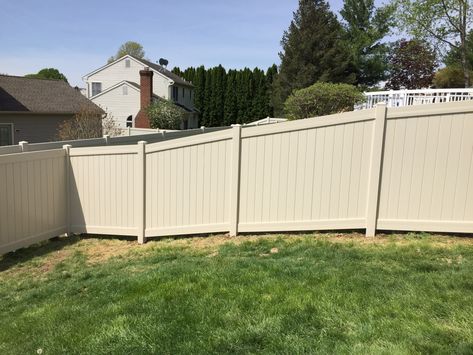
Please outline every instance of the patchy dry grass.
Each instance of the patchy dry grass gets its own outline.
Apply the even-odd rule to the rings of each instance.
[[[0,256],[0,281],[5,278],[25,274],[34,277],[42,277],[69,258],[78,255],[82,255],[87,265],[104,263],[113,258],[121,259],[143,257],[160,249],[176,248],[183,250],[206,251],[208,257],[218,256],[218,249],[225,245],[240,245],[244,243],[255,243],[263,241],[277,241],[283,239],[289,245],[307,240],[346,244],[359,247],[375,247],[390,246],[399,247],[413,245],[427,245],[431,247],[448,249],[460,246],[473,247],[473,237],[461,236],[436,235],[411,233],[405,234],[381,234],[374,238],[366,238],[364,234],[356,233],[324,233],[320,234],[290,234],[284,235],[276,234],[244,235],[237,237],[230,237],[226,235],[216,235],[192,237],[164,238],[149,239],[145,245],[139,245],[134,238],[122,238],[98,236],[59,238],[8,255]],[[448,258],[443,258],[445,262],[450,263],[461,262],[461,258],[455,261]],[[278,251],[271,250],[259,256],[267,256]]]
[[[36,353],[40,348],[43,354],[84,353],[300,353],[473,353],[473,238],[422,234],[383,235],[368,239],[361,234],[326,233],[322,234],[254,235],[234,238],[222,235],[149,240],[146,245],[138,245],[133,238],[82,237],[62,238],[0,257],[0,352],[7,354]]]

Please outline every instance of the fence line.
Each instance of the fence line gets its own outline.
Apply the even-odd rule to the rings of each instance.
[[[151,237],[171,235],[227,232],[231,233],[312,230],[365,229],[368,236],[374,235],[377,230],[399,230],[473,233],[473,104],[468,102],[389,109],[383,104],[373,109],[265,126],[235,126],[230,129],[155,143],[143,142],[131,145],[80,148],[67,146],[62,149],[0,156],[0,253],[66,232],[137,236],[140,243]]]
[[[231,127],[202,127],[198,129],[183,130],[179,131],[171,130],[158,130],[134,129],[132,134],[124,136],[111,137],[107,135],[100,138],[87,139],[36,143],[21,142],[17,145],[7,146],[0,147],[0,155],[55,149],[60,149],[65,145],[69,145],[72,147],[95,147],[107,145],[123,145],[136,144],[137,142],[145,140],[149,143],[153,143],[207,133],[228,129]]]

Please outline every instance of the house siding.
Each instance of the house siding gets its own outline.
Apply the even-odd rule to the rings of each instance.
[[[124,81],[140,84],[140,76],[139,72],[146,66],[133,58],[127,57],[123,57],[112,64],[88,76],[84,77],[87,89],[87,97],[91,98],[93,102],[111,114],[121,127],[126,127],[126,120],[129,115],[133,115],[133,120],[138,113],[140,108],[140,103],[139,92],[132,90],[131,85],[128,90],[128,97],[122,93],[122,87],[125,83],[104,94],[91,97],[92,82],[100,82],[102,87],[102,92]],[[176,84],[170,79],[151,69],[154,73],[153,78],[153,94],[165,99],[174,101],[172,95],[172,87],[174,86],[179,88],[177,100],[175,102],[189,109],[194,109],[194,90],[192,87]],[[193,128],[198,127],[198,113],[191,113],[189,117],[187,128]],[[126,67],[126,60],[130,60],[130,66]]]
[[[126,120],[131,114],[134,120],[140,109],[140,95],[139,91],[124,83],[110,91],[92,99],[92,101],[103,109],[109,114],[110,114],[120,127],[125,128],[126,126]],[[123,95],[123,88],[125,85],[128,89],[128,95]]]
[[[139,63],[133,59],[130,59],[130,67],[126,67],[125,62],[126,58],[124,57],[108,67],[103,69],[87,78],[87,83],[88,97],[91,98],[91,82],[102,82],[102,92],[122,81],[130,81],[139,84],[140,82],[140,76],[139,71],[145,67],[143,64]],[[157,95],[164,98],[169,99],[169,92],[168,88],[172,81],[156,73],[154,74],[153,81],[153,92]]]
[[[21,141],[26,141],[30,143],[37,143],[57,140],[57,136],[59,127],[65,120],[72,119],[73,115],[57,115],[35,114],[0,114],[0,123],[11,123],[14,125],[13,130],[14,133],[13,138],[13,143],[17,144]]]

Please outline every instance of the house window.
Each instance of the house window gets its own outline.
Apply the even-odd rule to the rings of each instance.
[[[185,96],[185,88],[182,88],[182,97],[184,100]]]
[[[123,95],[128,95],[128,88],[125,84],[123,87],[122,85],[122,91]]]
[[[178,87],[174,86],[172,88],[172,97],[173,101],[178,101]]]
[[[13,124],[0,124],[0,146],[11,145],[13,144]]]
[[[102,83],[100,82],[92,82],[92,96],[94,96],[98,94],[102,91]]]
[[[127,59],[125,61],[125,66],[126,68],[130,68],[130,61],[131,60]]]
[[[126,121],[126,125],[127,129],[129,127],[133,127],[133,120],[132,115],[131,115],[127,117]]]

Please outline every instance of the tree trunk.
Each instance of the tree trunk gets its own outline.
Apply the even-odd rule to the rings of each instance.
[[[465,88],[466,88],[470,87],[470,71],[467,59],[466,51],[466,47],[462,45],[461,50],[461,55],[462,67],[464,75],[464,82]]]
[[[469,8],[469,4],[468,1],[462,1],[460,6],[461,12],[460,36],[461,46],[460,48],[461,52],[461,58],[464,75],[465,88],[470,87],[470,68],[467,57],[467,16]]]

